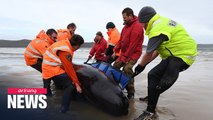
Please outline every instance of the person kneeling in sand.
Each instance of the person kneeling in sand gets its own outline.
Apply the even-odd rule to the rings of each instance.
[[[62,98],[61,111],[63,113],[64,113],[68,110],[71,98],[74,88],[76,88],[77,92],[81,93],[82,91],[81,86],[80,88],[81,83],[79,81],[75,71],[73,67],[72,60],[75,51],[80,48],[80,46],[84,43],[84,39],[79,35],[74,34],[70,40],[65,40],[59,41],[50,46],[46,51],[43,58],[42,69],[42,74],[44,86],[44,88],[47,88],[48,94],[51,94],[50,85],[51,78],[54,82],[54,83],[58,85],[63,87],[64,91]]]
[[[194,61],[197,54],[197,45],[194,40],[190,37],[182,25],[168,18],[160,16],[152,7],[147,6],[143,7],[139,13],[138,18],[140,22],[143,26],[149,39],[146,52],[143,57],[141,62],[139,64],[135,69],[135,74],[139,74],[144,70],[146,65],[154,59],[160,54],[162,60],[159,64],[149,71],[148,76],[148,104],[147,108],[136,120],[148,120],[146,119],[152,120],[158,117],[155,111],[160,94],[167,90],[174,84],[177,79],[180,72],[185,70],[192,65]]]

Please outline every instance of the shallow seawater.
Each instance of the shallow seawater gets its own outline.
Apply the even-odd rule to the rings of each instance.
[[[160,62],[160,58],[158,58],[148,65],[144,71],[144,72],[139,75],[135,78],[135,87],[136,91],[135,95],[135,99],[130,100],[129,114],[124,116],[115,117],[108,114],[99,109],[85,100],[84,99],[72,100],[70,107],[70,111],[65,114],[60,113],[61,97],[64,91],[55,89],[52,84],[53,96],[48,98],[48,107],[45,109],[21,109],[15,110],[7,109],[7,89],[12,87],[41,88],[43,85],[42,81],[41,74],[30,67],[25,65],[23,56],[24,48],[0,48],[0,112],[1,118],[4,118],[5,120],[20,119],[34,119],[39,120],[48,119],[57,120],[55,119],[68,120],[132,120],[140,115],[146,108],[147,104],[144,102],[138,100],[138,98],[147,95],[147,74],[150,69]],[[213,117],[212,113],[213,109],[213,104],[210,103],[213,101],[212,91],[213,91],[212,83],[213,85],[213,73],[212,75],[213,67],[213,51],[200,50],[197,58],[195,63],[187,70],[181,73],[176,83],[167,91],[160,96],[157,109],[156,110],[160,120],[199,120],[203,119],[207,120],[211,120]],[[73,59],[74,63],[81,64],[87,60],[89,49],[80,49],[75,52],[75,56]],[[93,63],[93,60],[89,61]]]

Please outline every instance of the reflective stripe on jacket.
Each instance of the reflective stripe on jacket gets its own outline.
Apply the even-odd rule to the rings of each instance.
[[[36,37],[36,39],[32,40],[28,45],[26,48],[25,53],[24,51],[24,56],[26,64],[27,65],[33,65],[37,63],[37,59],[39,58],[42,59],[43,57],[43,55],[46,50],[50,45],[54,43],[54,41],[52,41],[49,37],[49,35],[48,37],[43,29]]]
[[[74,51],[68,40],[63,40],[58,42],[57,42],[49,47],[46,51],[43,57],[42,70],[42,75],[44,79],[48,79],[61,74],[66,72],[64,71],[66,70],[64,70],[61,62],[57,54],[57,51],[65,51],[71,54],[72,57],[74,53],[73,53]]]
[[[189,35],[183,27],[183,26],[176,22],[168,18],[160,16],[161,15],[157,14],[156,15],[152,17],[148,24],[146,31],[146,35],[148,35],[149,39],[153,37],[160,36],[158,35],[163,34],[167,36],[168,38],[168,40],[163,42],[157,49],[157,50],[163,60],[170,56],[173,56],[181,58],[186,64],[191,65],[192,65],[194,61],[197,54],[197,45],[195,41]]]

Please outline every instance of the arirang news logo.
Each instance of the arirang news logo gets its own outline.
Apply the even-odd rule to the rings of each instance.
[[[38,109],[36,108],[45,109],[47,107],[47,103],[46,100],[47,98],[46,94],[47,92],[46,88],[8,88],[7,104],[7,108],[10,109]]]

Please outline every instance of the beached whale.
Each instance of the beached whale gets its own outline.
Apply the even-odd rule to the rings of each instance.
[[[128,114],[129,101],[125,94],[124,94],[122,90],[116,82],[105,75],[104,73],[97,69],[89,65],[76,65],[75,63],[74,68],[75,69],[80,82],[81,82],[82,86],[83,93],[86,98],[93,104],[105,111],[113,115],[123,115]]]

